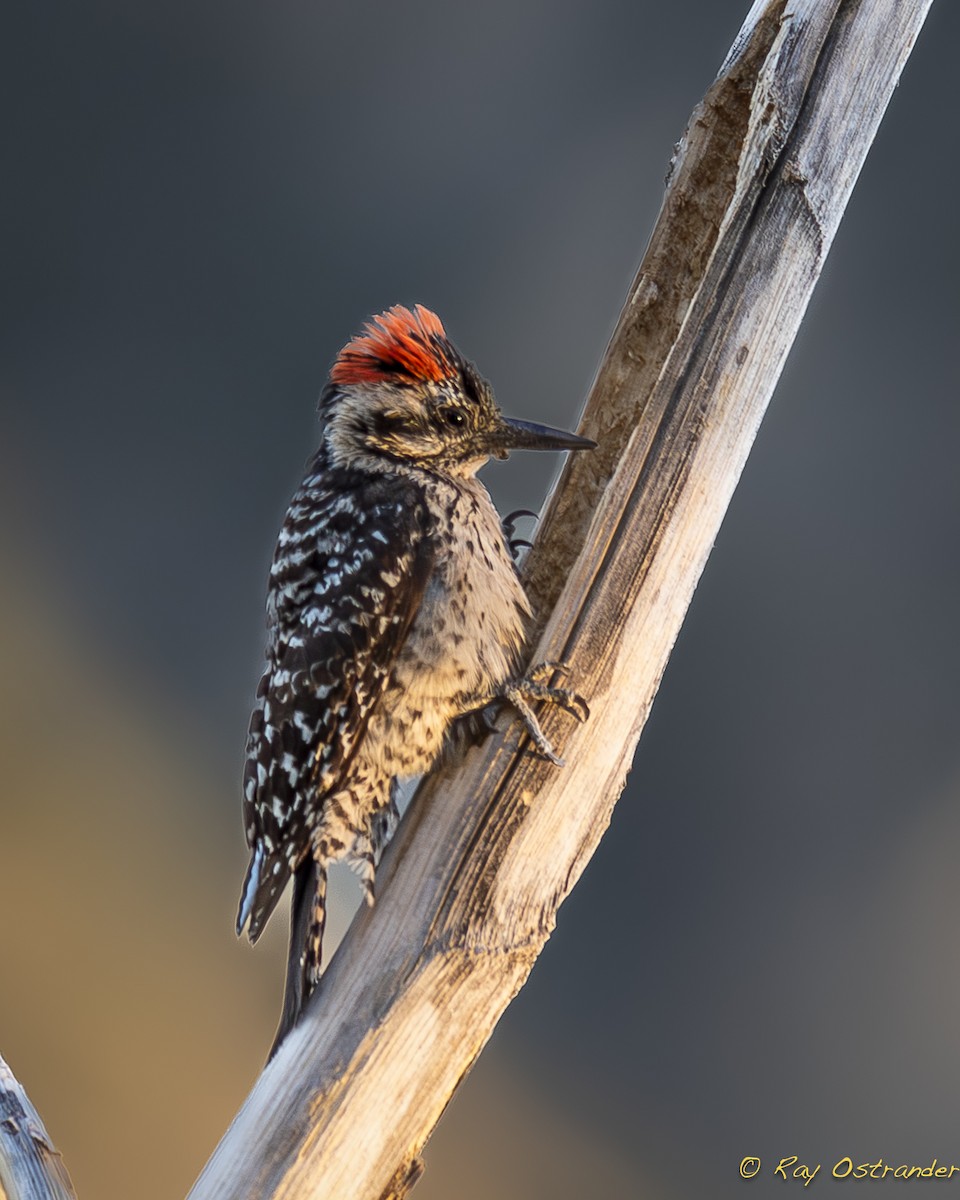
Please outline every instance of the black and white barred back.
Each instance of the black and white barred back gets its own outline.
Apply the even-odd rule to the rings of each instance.
[[[270,576],[267,659],[249,729],[243,788],[245,833],[253,853],[243,890],[238,930],[249,921],[249,937],[256,941],[290,877],[310,851],[313,838],[322,824],[327,840],[325,858],[376,860],[392,824],[388,818],[365,830],[357,786],[373,779],[352,781],[353,809],[336,797],[338,786],[348,779],[372,709],[388,685],[392,666],[415,617],[431,567],[430,521],[422,489],[409,479],[329,467],[326,448],[320,449],[292,502],[280,533]],[[374,812],[393,807],[389,783],[385,794],[366,795],[363,800]],[[341,818],[342,829],[323,819],[327,807]],[[322,937],[322,911],[313,937]]]

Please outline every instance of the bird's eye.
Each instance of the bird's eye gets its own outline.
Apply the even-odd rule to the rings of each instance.
[[[454,428],[458,428],[463,426],[465,422],[465,416],[459,409],[453,408],[449,408],[444,411],[443,416],[446,424]]]

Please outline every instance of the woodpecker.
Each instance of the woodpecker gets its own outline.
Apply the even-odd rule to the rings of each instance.
[[[243,818],[250,855],[236,926],[255,943],[290,877],[294,879],[285,999],[274,1050],[297,1019],[319,978],[328,864],[343,860],[359,874],[367,902],[373,904],[376,864],[397,823],[397,783],[429,770],[457,719],[499,702],[514,706],[538,750],[560,765],[530,706],[535,701],[556,703],[583,720],[587,707],[572,691],[549,685],[557,664],[544,664],[518,675],[529,609],[502,522],[476,472],[490,457],[505,458],[512,449],[580,450],[595,444],[572,433],[503,417],[489,385],[450,342],[437,315],[419,304],[411,310],[398,305],[375,317],[339,352],[319,400],[322,438],[283,522],[269,576],[266,661],[249,727],[243,785]]]

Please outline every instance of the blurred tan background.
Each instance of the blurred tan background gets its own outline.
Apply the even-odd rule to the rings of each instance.
[[[431,304],[516,416],[574,420],[656,214],[672,146],[745,16],[747,0],[491,0],[483,6],[186,2],[49,1],[9,15],[0,74],[7,113],[0,376],[0,1049],[31,1093],[85,1198],[154,1200],[184,1194],[259,1071],[278,1013],[285,931],[281,919],[253,952],[232,934],[245,857],[239,814],[239,761],[262,649],[262,597],[277,524],[315,438],[313,405],[331,358],[366,315],[397,301]],[[773,1195],[770,1159],[958,1161],[960,750],[960,613],[954,66],[960,11],[936,4],[882,129],[680,639],[612,827],[535,971],[430,1144],[418,1199]],[[538,507],[555,464],[531,457],[491,468],[485,477],[503,507]],[[333,921],[342,932],[357,896],[351,879],[336,882]],[[764,1174],[745,1185],[736,1166],[749,1153],[764,1157]]]

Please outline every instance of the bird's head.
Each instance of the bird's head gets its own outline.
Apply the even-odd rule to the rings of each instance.
[[[505,458],[511,449],[586,449],[595,443],[568,432],[503,417],[489,385],[450,342],[437,315],[419,304],[413,310],[398,305],[375,317],[339,352],[320,400],[320,411],[325,420],[325,438],[336,463],[348,465],[394,462],[449,475],[470,476],[491,456]]]

